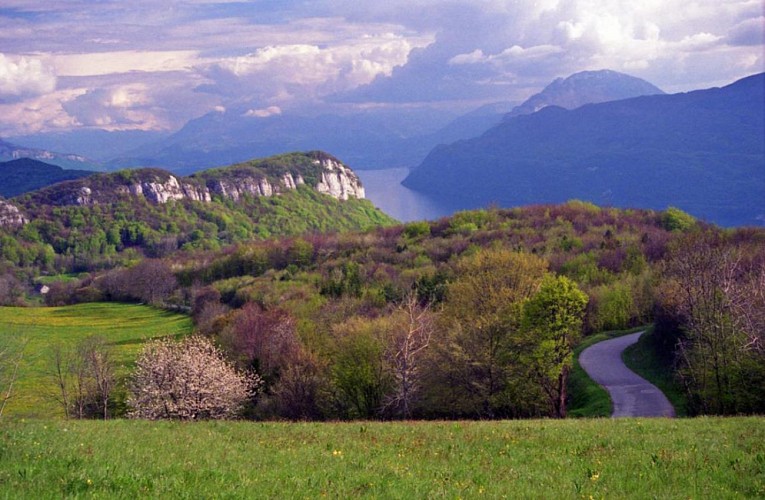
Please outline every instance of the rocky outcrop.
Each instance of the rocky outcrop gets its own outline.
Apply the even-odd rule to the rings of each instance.
[[[353,171],[340,162],[330,158],[326,158],[319,160],[314,160],[314,163],[323,166],[320,181],[316,186],[317,191],[334,197],[338,199],[346,200],[352,197],[360,199],[365,198],[365,191],[360,181]]]
[[[241,165],[204,172],[202,176],[178,177],[168,172],[156,169],[148,169],[112,174],[107,174],[50,187],[37,193],[35,197],[49,204],[58,205],[95,205],[112,202],[116,195],[141,197],[154,204],[163,204],[169,201],[187,199],[200,202],[210,202],[215,197],[238,201],[245,196],[266,197],[278,195],[297,188],[302,185],[311,184],[319,192],[341,200],[352,198],[364,199],[365,195],[364,188],[354,172],[337,159],[322,153],[298,155],[298,160],[303,164],[289,165],[280,164],[270,167],[264,164]]]
[[[211,198],[209,190],[202,188],[193,184],[183,182],[173,175],[169,175],[165,180],[158,178],[142,180],[139,182],[134,182],[120,190],[124,193],[128,193],[135,196],[142,196],[152,203],[159,204],[163,204],[171,200],[189,199],[194,201],[209,202]]]
[[[0,227],[17,227],[25,224],[29,222],[27,219],[16,206],[3,200],[0,200]]]

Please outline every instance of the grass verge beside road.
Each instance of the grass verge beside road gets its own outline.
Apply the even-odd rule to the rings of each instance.
[[[675,377],[671,366],[659,356],[650,340],[651,330],[649,329],[638,341],[623,352],[622,358],[627,367],[656,386],[663,392],[675,409],[677,416],[687,416],[687,401],[685,393]]]

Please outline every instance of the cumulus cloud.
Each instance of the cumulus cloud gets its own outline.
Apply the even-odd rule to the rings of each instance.
[[[268,102],[320,96],[352,88],[369,82],[379,75],[390,75],[394,67],[405,64],[413,47],[408,39],[392,34],[381,34],[324,46],[309,44],[289,44],[262,47],[246,55],[224,59],[201,69],[202,73],[215,83],[199,87],[200,91],[215,92],[228,96],[245,95],[252,99]]]
[[[101,88],[89,91],[63,104],[63,108],[79,123],[84,126],[91,126],[108,129],[124,128],[124,126],[136,125],[140,124],[154,129],[157,125],[156,118],[151,112],[149,107],[151,100],[147,93],[147,87],[141,84],[135,84],[106,88]]]
[[[85,90],[79,89],[57,90],[51,93],[29,98],[22,102],[10,103],[0,103],[0,136],[20,135],[35,133],[42,131],[73,128],[80,125],[77,120],[68,114],[63,108],[64,103],[82,94]]]
[[[370,85],[343,95],[346,100],[394,101],[452,99],[457,98],[483,100],[526,98],[530,87],[540,88],[554,78],[582,70],[607,68],[630,72],[673,90],[687,90],[734,79],[747,75],[738,65],[752,62],[754,57],[761,66],[762,40],[761,2],[749,0],[726,2],[700,0],[690,3],[679,0],[649,0],[638,2],[620,2],[593,0],[572,0],[518,1],[486,0],[479,2],[413,2],[404,8],[402,0],[392,0],[391,8],[377,7],[377,14],[404,21],[395,12],[400,8],[407,25],[437,30],[437,41],[421,53],[413,54],[408,64],[388,77],[380,77]],[[368,20],[359,8],[354,11],[350,1],[343,4],[361,19]],[[737,63],[719,63],[726,60]]]
[[[15,99],[49,93],[56,88],[56,77],[51,67],[45,64],[40,59],[28,57],[20,57],[12,58],[0,53],[0,99]]]

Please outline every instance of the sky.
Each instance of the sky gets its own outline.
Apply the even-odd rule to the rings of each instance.
[[[253,120],[284,113],[304,113],[313,110],[348,110],[378,107],[432,106],[465,111],[491,101],[522,101],[558,77],[585,70],[610,69],[643,78],[670,93],[724,85],[765,69],[763,0],[459,0],[257,0],[244,2],[223,0],[74,0],[2,0],[0,7],[0,137],[80,129],[175,131],[189,120],[211,112],[235,109]]]

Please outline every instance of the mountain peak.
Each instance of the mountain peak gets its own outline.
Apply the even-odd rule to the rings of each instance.
[[[586,71],[575,73],[565,78],[557,78],[540,92],[534,95],[507,114],[506,118],[533,113],[547,106],[556,105],[566,109],[574,109],[583,105],[625,99],[645,95],[664,94],[662,90],[647,81],[622,73],[605,69],[606,70]]]

